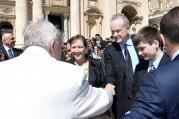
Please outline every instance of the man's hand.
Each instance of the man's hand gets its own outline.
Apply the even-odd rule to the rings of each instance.
[[[115,92],[115,86],[110,83],[109,83],[105,86],[105,90],[107,90],[107,91],[112,93],[112,95],[113,95],[117,94]]]

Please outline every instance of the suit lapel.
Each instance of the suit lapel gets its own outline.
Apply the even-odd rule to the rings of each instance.
[[[149,60],[148,61],[147,59],[146,64],[144,64],[144,73],[147,73],[148,72]]]
[[[136,72],[137,72],[141,75],[143,75],[148,72],[148,70],[149,60],[143,60],[143,61],[139,63],[136,67]]]
[[[159,67],[170,62],[171,61],[169,56],[165,53],[164,53],[161,60],[160,61],[159,65],[157,66]]]
[[[89,75],[88,80],[89,84],[93,84],[93,83],[95,79],[94,75],[95,77],[95,75],[93,71],[94,71],[93,67],[92,66],[92,60],[91,59],[87,60],[89,61],[89,68],[88,77]]]
[[[125,61],[122,51],[122,50],[119,44],[117,43],[115,43],[114,46],[115,50],[114,54],[116,58],[117,61],[118,59],[119,65],[120,65],[122,70],[124,73],[125,74],[126,74]]]
[[[5,56],[5,59],[8,60],[9,58],[9,57],[3,45],[2,44],[1,51]]]

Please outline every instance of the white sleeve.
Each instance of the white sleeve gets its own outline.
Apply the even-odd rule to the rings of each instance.
[[[74,100],[75,113],[76,113],[77,118],[82,118],[95,116],[100,114],[108,110],[112,104],[113,98],[112,93],[108,92],[104,89],[102,88],[96,88],[91,86],[85,78],[87,77],[84,77],[84,79],[81,84],[81,86],[80,86],[77,94]]]

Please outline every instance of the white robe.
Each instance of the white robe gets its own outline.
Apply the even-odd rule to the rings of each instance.
[[[112,97],[111,93],[107,92],[101,88],[95,88],[89,85],[86,79],[86,75],[83,70],[73,65],[63,62],[56,60],[52,57],[43,49],[39,47],[35,46],[31,46],[24,51],[21,55],[8,61],[0,62],[0,76],[1,74],[0,83],[0,119],[78,119],[97,115],[104,112],[109,109],[112,103]]]

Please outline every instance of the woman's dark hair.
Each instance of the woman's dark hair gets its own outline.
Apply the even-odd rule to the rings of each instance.
[[[86,49],[88,46],[88,45],[87,41],[83,35],[78,34],[74,36],[69,39],[70,46],[74,41],[79,40],[80,40],[84,43],[83,44],[85,47]]]

